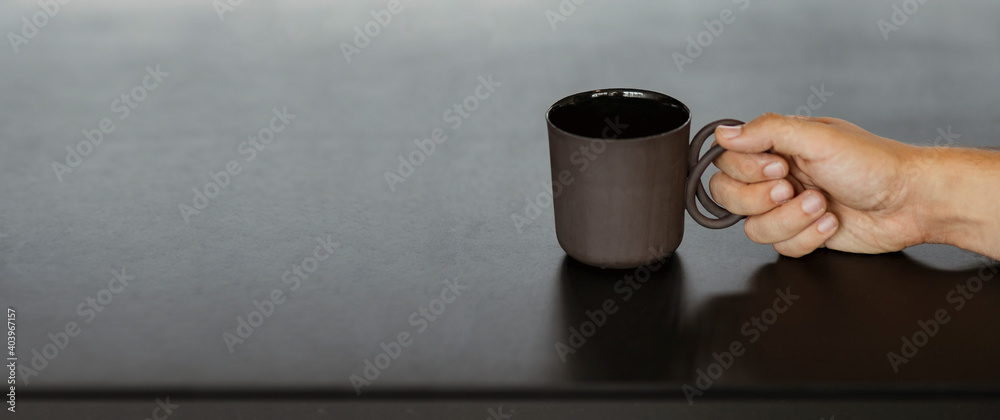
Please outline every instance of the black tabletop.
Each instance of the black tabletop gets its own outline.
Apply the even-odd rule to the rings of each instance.
[[[1000,43],[994,2],[701,2],[377,2],[345,4],[276,2],[68,3],[52,11],[30,2],[3,4],[0,23],[10,42],[0,52],[0,306],[16,311],[17,391],[25,396],[226,395],[367,398],[653,398],[680,405],[729,398],[994,398],[1000,391],[1000,286],[995,262],[949,246],[927,245],[892,254],[868,256],[824,251],[793,260],[748,240],[739,226],[712,232],[687,219],[684,242],[670,260],[646,270],[595,270],[568,259],[555,240],[543,111],[553,102],[571,93],[602,87],[636,87],[668,93],[692,108],[694,128],[721,117],[748,120],[768,111],[840,117],[883,136],[911,143],[970,147],[998,145]]]

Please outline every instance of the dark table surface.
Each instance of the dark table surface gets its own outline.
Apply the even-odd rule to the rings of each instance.
[[[950,410],[995,410],[996,405],[970,406],[967,397],[991,400],[1000,394],[1000,287],[987,260],[949,246],[920,246],[895,254],[868,256],[822,251],[801,259],[786,259],[746,238],[741,228],[707,231],[687,218],[686,237],[674,257],[637,289],[624,281],[635,272],[597,271],[569,260],[556,242],[550,206],[524,227],[511,220],[548,188],[549,168],[543,114],[549,104],[570,93],[602,87],[636,87],[669,93],[691,106],[695,128],[717,118],[751,119],[764,112],[810,113],[847,119],[879,135],[917,144],[932,144],[941,133],[955,133],[955,146],[997,146],[1000,52],[999,4],[987,1],[927,2],[884,37],[878,21],[892,22],[895,2],[585,2],[571,10],[555,1],[404,2],[386,25],[368,24],[387,1],[362,2],[242,2],[220,16],[211,2],[73,2],[62,6],[27,42],[1,46],[0,56],[0,307],[16,309],[19,366],[36,369],[16,382],[22,396],[118,398],[124,395],[216,395],[333,397],[354,405],[351,375],[365,376],[366,360],[385,364],[384,351],[404,332],[410,339],[360,396],[379,398],[654,398],[687,410],[681,385],[697,386],[699,374],[736,341],[744,351],[694,402],[738,398],[959,398]],[[403,181],[390,186],[385,177],[439,128],[446,138]],[[949,321],[894,370],[889,356],[941,310]],[[0,4],[0,29],[18,34],[41,6],[30,2]],[[675,61],[728,8],[733,20],[681,69]],[[180,208],[205,204],[194,196],[233,160],[240,168],[196,215]],[[561,358],[558,349],[606,304],[617,311]],[[114,127],[71,168],[66,147],[75,147],[106,118]],[[347,60],[342,50],[366,24],[379,33]],[[246,141],[270,126],[282,129],[250,158]],[[778,290],[799,296],[785,312],[769,318]],[[318,240],[335,242],[330,258],[311,262]],[[487,99],[470,100],[482,78],[495,81]],[[465,288],[450,302],[439,301],[448,281]],[[957,285],[983,286],[959,307]],[[465,118],[449,109],[462,102],[476,106]],[[763,316],[774,323],[765,330],[746,323]],[[315,269],[298,283],[285,272]],[[265,302],[277,289],[282,294],[272,312]],[[139,99],[124,113],[122,94]],[[832,92],[823,102],[810,98],[814,91]],[[287,124],[271,117],[287,108]],[[110,281],[123,270],[129,284]],[[255,328],[237,330],[249,316]],[[254,315],[256,301],[270,316]],[[160,81],[145,75],[159,67]]]

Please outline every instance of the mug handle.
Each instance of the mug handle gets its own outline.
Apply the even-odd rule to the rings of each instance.
[[[688,159],[689,171],[686,187],[686,207],[688,212],[696,222],[705,227],[713,229],[721,229],[734,225],[746,216],[732,214],[714,202],[705,189],[701,181],[701,177],[709,165],[720,155],[726,151],[721,145],[714,145],[704,156],[699,159],[699,155],[704,142],[713,135],[716,127],[722,125],[743,125],[742,121],[731,119],[723,119],[709,123],[695,135],[689,148],[689,155]],[[696,196],[698,201],[716,218],[711,218],[701,213],[697,207]]]

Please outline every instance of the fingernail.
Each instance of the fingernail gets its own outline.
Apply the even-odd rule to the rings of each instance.
[[[803,200],[801,204],[802,209],[805,213],[810,214],[814,214],[822,209],[822,201],[818,194],[814,193],[809,193]]]
[[[731,139],[736,137],[740,135],[742,131],[743,126],[741,125],[733,126],[721,125],[717,127],[717,129],[719,134],[726,138]]]
[[[817,225],[818,231],[822,233],[827,233],[833,230],[837,226],[837,222],[836,218],[832,213],[828,213],[822,218]]]
[[[774,162],[764,167],[764,173],[767,177],[775,179],[784,177],[785,173],[784,168],[782,164],[778,162]]]
[[[773,187],[770,193],[771,200],[777,203],[782,203],[788,200],[793,196],[794,192],[790,186],[784,182],[780,182]]]

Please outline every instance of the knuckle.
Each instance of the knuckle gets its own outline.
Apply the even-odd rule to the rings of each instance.
[[[793,203],[793,200],[777,207],[775,210],[776,215],[782,217],[775,217],[773,221],[774,231],[779,232],[787,232],[792,230],[790,227],[800,223],[799,220],[795,220],[794,211],[792,216],[788,214],[788,204]]]
[[[755,163],[753,159],[742,153],[728,151],[720,155],[716,165],[722,171],[734,179],[743,182],[749,182],[755,172]]]
[[[783,115],[772,112],[768,112],[758,117],[761,130],[769,132],[773,135],[788,136],[793,135],[795,124],[799,122],[795,118],[787,117]]]
[[[710,179],[709,184],[709,189],[712,195],[717,201],[725,199],[730,193],[731,189],[727,186],[728,182],[727,181],[728,175],[720,171],[715,173]]]
[[[786,117],[780,114],[772,112],[768,112],[761,115],[758,119],[762,124],[767,125],[771,125],[779,123],[783,123],[786,121]]]
[[[793,245],[788,243],[783,242],[781,243],[777,243],[773,245],[774,250],[782,255],[793,258],[798,258],[803,256],[807,254],[812,251],[807,250],[800,246]]]
[[[709,188],[710,194],[715,202],[721,206],[727,209],[731,212],[738,213],[742,212],[742,202],[738,196],[739,190],[735,180],[724,173],[720,171],[713,175],[709,182]]]
[[[759,163],[754,160],[756,159],[748,158],[740,159],[739,172],[746,177],[751,177],[758,172]]]
[[[767,112],[763,114],[762,114],[760,118],[766,121],[771,120],[779,119],[783,119],[784,117],[783,115],[773,112]]]
[[[763,167],[772,162],[776,161],[779,157],[768,154],[751,154],[728,151],[718,157],[715,163],[718,168],[737,181],[745,183],[751,183],[758,182],[763,180],[762,175]]]
[[[713,161],[713,164],[721,170],[724,171],[730,167],[730,163],[732,160],[734,152],[726,151],[721,154],[720,156]]]
[[[802,226],[810,223],[809,217],[799,212],[786,210],[779,207],[779,210],[785,210],[780,212],[782,217],[776,217],[774,218],[772,231],[773,235],[781,240],[786,240],[792,237],[802,231]],[[797,203],[792,205],[798,206]]]
[[[809,127],[815,131],[809,131],[816,135],[831,136],[835,135],[843,131],[836,126],[828,124],[816,124]]]
[[[744,229],[746,236],[754,242],[762,244],[767,244],[768,242],[764,241],[760,231],[760,224],[758,223],[759,219],[756,217],[751,216],[746,219],[744,223]]]

